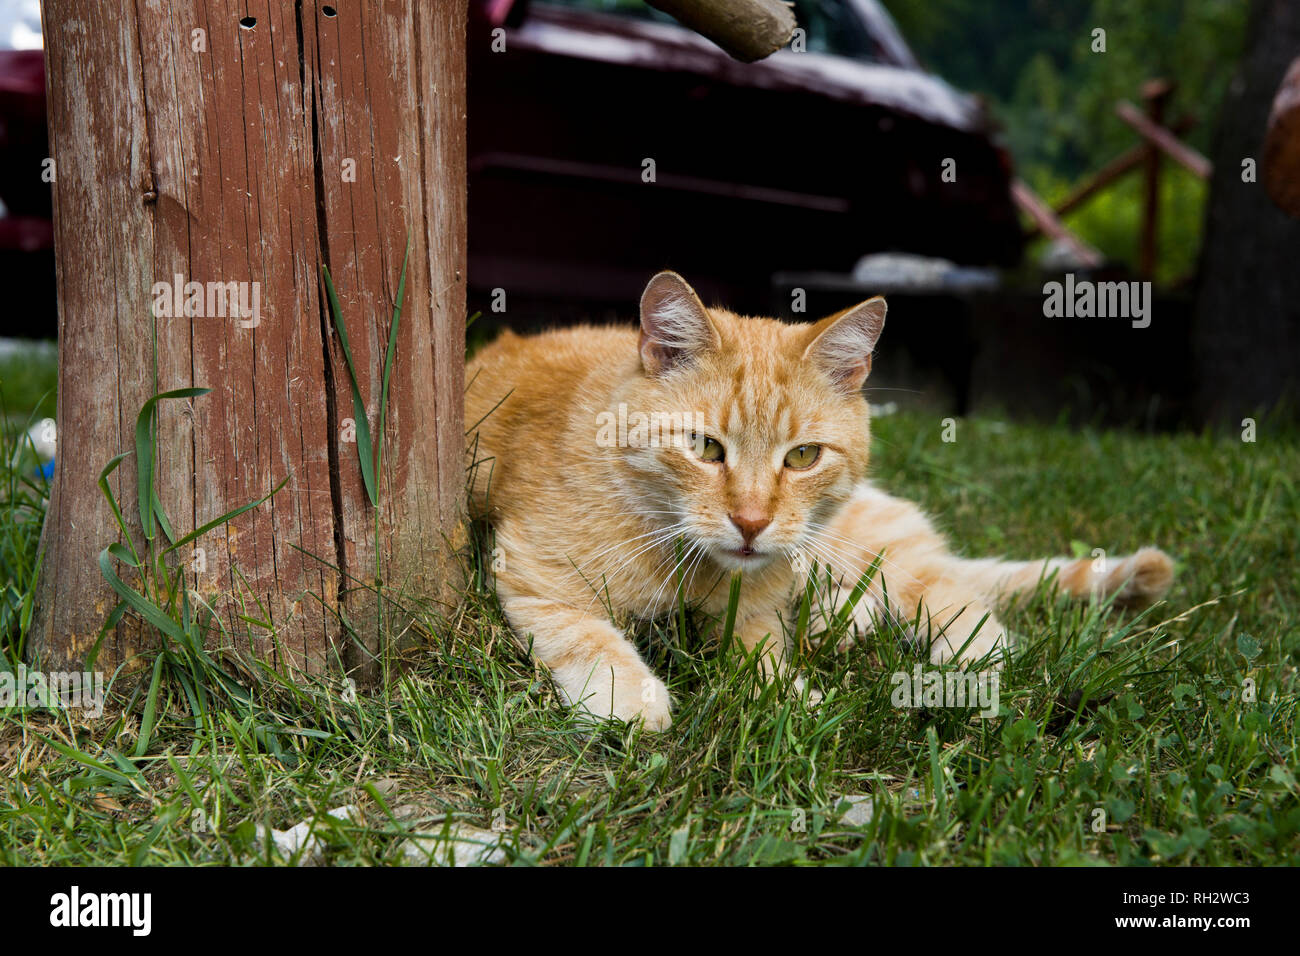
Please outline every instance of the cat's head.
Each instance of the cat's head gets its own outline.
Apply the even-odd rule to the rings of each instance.
[[[641,299],[640,375],[626,395],[629,407],[683,421],[678,440],[636,449],[625,458],[634,471],[644,510],[659,515],[663,524],[680,521],[685,542],[697,545],[724,568],[751,570],[801,554],[817,558],[815,534],[866,474],[869,449],[868,406],[860,390],[871,368],[871,353],[884,325],[886,302],[879,296],[810,325],[739,316],[721,309],[706,309],[691,287],[676,273],[663,272],[651,279]],[[822,536],[819,549],[834,551],[834,545]]]

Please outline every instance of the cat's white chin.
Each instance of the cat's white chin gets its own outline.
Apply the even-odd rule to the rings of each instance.
[[[736,571],[754,571],[768,564],[777,556],[777,552],[727,548],[714,549],[713,556],[717,564],[729,570]]]

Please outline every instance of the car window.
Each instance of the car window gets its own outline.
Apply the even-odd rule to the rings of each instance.
[[[678,23],[674,18],[650,6],[642,0],[544,0],[548,5],[559,6],[630,16],[635,18],[670,23]]]
[[[797,23],[806,31],[806,47],[808,51],[832,54],[861,60],[876,61],[882,60],[878,46],[851,7],[842,0],[794,0]],[[544,0],[551,5],[629,16],[639,19],[676,23],[674,19],[650,6],[642,0]]]
[[[808,51],[828,53],[860,60],[878,61],[880,57],[876,44],[855,12],[842,0],[795,0],[796,19],[807,35],[806,42]]]

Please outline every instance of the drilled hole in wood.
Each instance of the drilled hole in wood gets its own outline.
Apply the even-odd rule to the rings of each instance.
[[[239,23],[242,28],[247,29],[252,29],[256,24],[256,18],[251,16],[247,16],[240,19]]]
[[[322,6],[322,14],[327,17],[337,17],[337,12],[335,8],[331,6]]]

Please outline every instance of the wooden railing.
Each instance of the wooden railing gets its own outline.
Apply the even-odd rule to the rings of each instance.
[[[1077,186],[1053,209],[1020,180],[1013,185],[1013,199],[1033,223],[1026,235],[1027,240],[1040,233],[1067,242],[1085,265],[1099,265],[1104,257],[1064,225],[1062,217],[1083,205],[1100,192],[1139,167],[1144,170],[1144,197],[1139,250],[1138,272],[1146,278],[1153,276],[1157,267],[1159,203],[1162,156],[1166,155],[1203,180],[1209,178],[1213,165],[1204,156],[1178,138],[1195,125],[1195,119],[1186,115],[1168,126],[1164,124],[1165,106],[1175,86],[1169,81],[1157,78],[1143,85],[1141,94],[1146,107],[1145,113],[1128,101],[1119,101],[1115,108],[1117,115],[1137,132],[1143,141],[1115,158]]]

